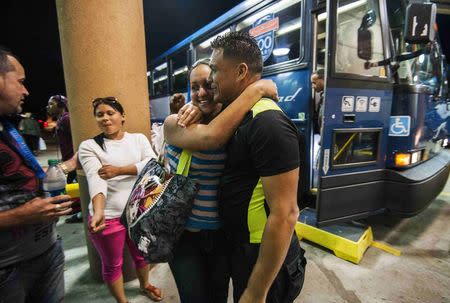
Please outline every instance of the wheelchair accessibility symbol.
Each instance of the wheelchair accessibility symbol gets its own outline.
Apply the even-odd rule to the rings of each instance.
[[[410,132],[411,122],[411,117],[409,116],[391,116],[390,119],[389,136],[409,136]]]

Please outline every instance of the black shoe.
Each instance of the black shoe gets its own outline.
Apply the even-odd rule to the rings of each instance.
[[[79,223],[83,222],[83,217],[82,219],[81,213],[76,213],[69,217],[70,218],[65,219],[65,223],[71,224],[74,223]]]

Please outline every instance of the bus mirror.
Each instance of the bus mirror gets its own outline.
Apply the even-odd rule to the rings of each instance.
[[[375,24],[376,20],[376,15],[374,11],[373,10],[369,10],[364,16],[362,19],[361,25],[360,28],[364,28],[368,29],[370,27]]]
[[[425,44],[430,42],[434,40],[435,36],[436,8],[436,4],[432,3],[410,3],[407,8],[406,13],[405,28],[404,30],[405,34],[404,41],[408,43],[415,44]]]
[[[372,35],[369,29],[376,21],[376,15],[373,10],[369,10],[364,16],[361,21],[361,24],[358,30],[358,57],[362,59],[367,61],[372,59]]]
[[[357,51],[358,53],[358,57],[364,60],[368,61],[372,59],[372,35],[370,31],[366,28],[361,28],[361,26],[358,30],[358,47]]]

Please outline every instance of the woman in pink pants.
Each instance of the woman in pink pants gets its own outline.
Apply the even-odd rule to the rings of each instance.
[[[159,301],[163,299],[161,290],[148,283],[149,267],[130,239],[125,228],[120,222],[120,217],[136,180],[136,176],[143,168],[150,158],[156,158],[148,140],[143,134],[128,133],[123,131],[123,124],[125,120],[123,106],[113,97],[105,97],[93,100],[93,110],[98,125],[102,133],[93,138],[81,143],[79,149],[79,158],[87,177],[91,202],[89,206],[90,216],[89,220],[90,238],[101,258],[102,264],[102,274],[104,282],[108,285],[110,291],[118,303],[124,303],[128,302],[124,291],[122,271],[123,257],[123,249],[126,242],[134,262],[142,293],[155,301]]]

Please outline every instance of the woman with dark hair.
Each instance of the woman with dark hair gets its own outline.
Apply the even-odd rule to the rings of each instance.
[[[54,95],[49,98],[47,107],[46,107],[48,115],[53,118],[57,118],[56,130],[55,134],[60,148],[62,161],[67,161],[73,158],[74,153],[70,123],[70,115],[68,109],[68,100],[65,96],[61,95]],[[75,170],[68,172],[67,183],[73,183],[76,179],[76,174]]]
[[[234,104],[227,109],[227,113],[233,120],[216,117],[222,109],[222,104],[214,102],[214,93],[210,86],[209,78],[211,71],[209,64],[209,59],[203,59],[194,63],[189,72],[189,80],[193,107],[184,107],[181,112],[187,112],[188,120],[181,121],[177,115],[171,115],[165,120],[164,133],[170,143],[166,147],[166,157],[171,171],[176,171],[182,150],[177,143],[183,143],[181,139],[189,124],[197,121],[197,117],[201,117],[201,128],[216,129],[211,133],[218,134],[205,136],[205,143],[212,139],[218,146],[213,150],[192,152],[191,163],[188,176],[199,184],[199,191],[195,198],[192,212],[187,222],[185,230],[175,248],[174,259],[169,264],[176,282],[181,302],[213,303],[223,303],[227,302],[230,273],[230,267],[228,253],[228,245],[218,212],[218,203],[217,194],[220,178],[225,167],[226,153],[221,142],[225,143],[235,131],[239,123],[254,104],[263,96],[270,96],[276,99],[276,88],[272,81],[264,80],[257,81],[237,98]]]
[[[91,202],[89,206],[90,217],[89,221],[90,237],[93,244],[100,256],[102,263],[102,275],[104,280],[117,302],[122,303],[128,302],[124,291],[122,271],[123,257],[123,249],[126,242],[134,262],[142,293],[155,301],[159,301],[163,299],[161,290],[148,283],[149,267],[127,234],[125,227],[120,222],[120,217],[137,177],[136,176],[143,168],[150,158],[156,158],[147,138],[142,134],[124,132],[123,127],[125,117],[122,105],[113,97],[106,97],[93,100],[93,112],[101,133],[94,138],[81,142],[79,149],[79,158],[87,177]]]
[[[54,95],[49,98],[47,108],[47,114],[51,117],[57,119],[55,133],[61,153],[62,163],[59,164],[60,167],[67,176],[67,183],[70,184],[76,182],[77,176],[75,171],[77,164],[77,155],[73,148],[70,120],[70,116],[68,108],[68,99],[62,95]],[[76,201],[73,205],[74,212],[73,215],[65,219],[65,223],[79,223],[83,221],[80,202]]]

